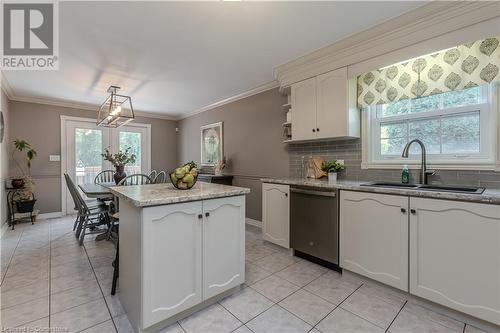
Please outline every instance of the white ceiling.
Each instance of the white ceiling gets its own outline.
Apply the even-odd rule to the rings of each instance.
[[[346,1],[342,2],[60,2],[60,69],[56,71],[12,71],[4,73],[16,97],[38,98],[98,105],[106,98],[106,89],[110,84],[121,85],[122,93],[131,95],[136,109],[176,117],[192,112],[205,106],[273,81],[272,68],[417,7],[424,3],[407,1],[369,2]]]

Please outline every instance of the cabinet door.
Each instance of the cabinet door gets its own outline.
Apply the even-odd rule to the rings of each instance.
[[[316,78],[310,78],[312,79],[305,80],[292,85],[291,89],[292,119],[292,140],[308,140],[316,138]]]
[[[317,123],[317,138],[325,138],[344,137],[348,136],[348,105],[347,101],[348,95],[347,72],[347,68],[345,67],[321,75],[316,78],[317,100],[317,111],[316,115]]]
[[[410,198],[410,206],[413,211],[410,216],[410,293],[494,323],[500,325],[500,206],[483,204],[418,198]]]
[[[143,290],[143,327],[147,327],[172,316],[201,302],[202,298],[201,277],[201,261],[202,221],[199,217],[202,211],[202,202],[189,202],[189,203],[143,208],[143,260],[142,264],[143,276],[142,286]]]
[[[203,299],[205,300],[224,291],[244,283],[245,263],[245,196],[237,196],[203,201],[204,218],[203,223]]]
[[[406,291],[408,290],[408,216],[406,211],[408,206],[408,197],[359,192],[341,191],[340,214],[340,230],[341,266],[346,269],[360,274],[381,282]]]
[[[263,234],[263,239],[289,249],[289,231],[290,227],[289,216],[289,211],[290,207],[289,202],[289,186],[287,185],[264,183],[262,185],[263,190],[262,194],[263,202],[262,220],[263,224],[262,230]]]

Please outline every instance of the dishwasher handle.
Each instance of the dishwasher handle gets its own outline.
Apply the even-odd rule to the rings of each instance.
[[[296,188],[292,188],[291,187],[290,192],[295,193],[305,194],[319,196],[331,197],[335,197],[336,196],[336,192],[321,191],[313,190],[309,190]]]

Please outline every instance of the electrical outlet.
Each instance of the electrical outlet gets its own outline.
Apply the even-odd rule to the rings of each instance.
[[[49,155],[49,161],[52,162],[59,162],[60,160],[60,155]]]

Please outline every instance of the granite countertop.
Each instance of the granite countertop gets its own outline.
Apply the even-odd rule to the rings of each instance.
[[[154,184],[110,187],[110,191],[121,199],[129,202],[138,207],[142,207],[164,205],[185,202],[233,196],[249,194],[250,189],[246,188],[201,182],[197,182],[193,188],[189,190],[178,190],[171,184]]]
[[[261,182],[291,185],[306,186],[320,188],[346,190],[387,194],[403,195],[407,196],[429,198],[453,200],[474,202],[494,204],[500,204],[500,190],[494,189],[487,189],[481,194],[460,193],[433,191],[417,189],[386,188],[380,187],[363,186],[360,184],[366,184],[371,182],[369,181],[354,181],[340,180],[335,183],[330,183],[325,179],[284,178],[263,178]]]

